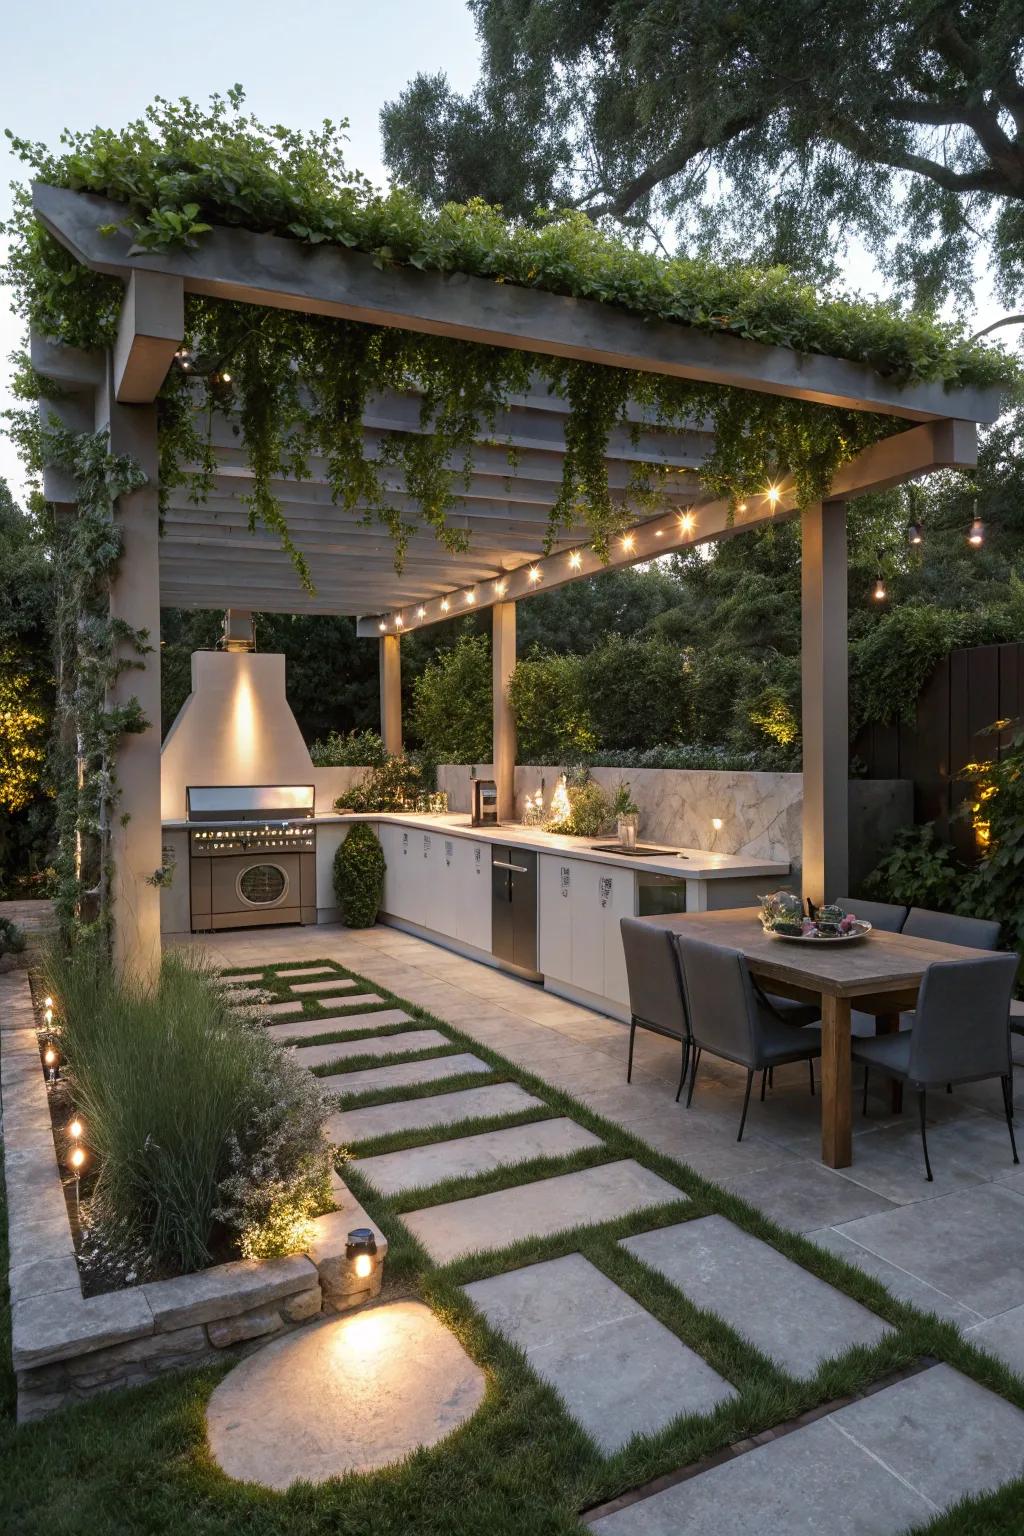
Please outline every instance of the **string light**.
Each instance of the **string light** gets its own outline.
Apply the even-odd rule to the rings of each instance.
[[[777,505],[781,497],[781,490],[777,485],[773,484],[767,488],[765,494],[768,501],[773,508]]]
[[[420,620],[426,617],[426,608],[421,605],[417,610],[417,616]]]
[[[655,532],[655,537],[659,538],[663,537],[663,530],[658,528]]]
[[[466,603],[470,605],[474,604],[476,600],[476,593],[471,589],[466,591],[465,598]]]
[[[382,619],[379,623],[378,627],[381,632],[386,631],[386,621]]]
[[[573,551],[569,556],[569,564],[572,569],[579,570],[582,565],[582,555],[580,551]]]
[[[886,587],[884,575],[879,564],[872,595],[873,599],[877,602],[885,602],[888,596]]]
[[[529,570],[528,576],[531,583],[535,584],[540,581],[541,577],[540,569],[536,566],[532,566]]]
[[[692,510],[688,510],[680,514],[680,528],[683,533],[691,533],[695,525],[695,515]]]
[[[924,532],[922,523],[916,519],[912,519],[907,525],[906,532],[907,541],[910,546],[915,547],[922,545],[924,538]]]
[[[622,538],[622,546],[625,552],[630,552],[633,550],[635,543],[635,536],[631,533],[627,533]]]
[[[745,513],[747,510],[747,501],[743,501],[738,504],[737,510],[741,513]]]
[[[494,581],[494,591],[499,597],[505,594],[507,583],[503,577]]]
[[[400,614],[396,614],[394,620],[395,628],[400,630],[404,625],[404,620]]]
[[[973,547],[981,547],[984,542],[984,524],[978,513],[976,499],[973,505],[973,519],[967,537],[967,542]]]
[[[446,613],[449,611],[450,605],[448,598],[442,598],[440,605],[441,611]]]

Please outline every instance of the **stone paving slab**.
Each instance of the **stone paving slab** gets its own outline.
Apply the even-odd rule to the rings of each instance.
[[[338,1112],[327,1121],[327,1134],[332,1141],[344,1144],[401,1131],[455,1124],[470,1118],[515,1113],[538,1107],[543,1102],[513,1083],[495,1083],[445,1094]]]
[[[546,1156],[565,1156],[585,1148],[601,1146],[600,1138],[567,1118],[559,1118],[449,1140],[359,1160],[359,1170],[381,1194],[388,1195],[402,1190],[426,1186],[451,1177],[466,1177],[495,1168]]]
[[[491,1193],[429,1207],[403,1215],[403,1220],[436,1262],[444,1263],[469,1252],[501,1247],[528,1236],[545,1236],[580,1225],[601,1223],[643,1208],[686,1198],[681,1191],[635,1161],[627,1159]]]
[[[411,1062],[395,1063],[319,1078],[322,1089],[329,1093],[345,1093],[403,1087],[469,1073],[489,1073],[492,1069],[486,1062],[468,1052]]]
[[[268,1345],[239,1364],[216,1386],[206,1410],[210,1452],[227,1476],[282,1491],[298,1480],[316,1483],[348,1473],[367,1471],[406,1459],[415,1449],[437,1443],[474,1413],[484,1399],[485,1375],[430,1309],[419,1301],[402,1301],[315,1324]]]
[[[311,994],[357,988],[358,983],[350,978],[342,978],[334,975],[321,980],[290,984],[290,989],[295,995]],[[315,972],[308,972],[307,974],[315,974]]]
[[[301,1014],[303,1005],[301,1000],[296,999],[267,1003],[249,1003],[241,1005],[235,1005],[239,1011],[250,1013],[257,1013],[262,1016],[277,1017],[297,1014]]]
[[[967,1331],[968,1340],[995,1355],[1020,1376],[1024,1377],[1024,1304],[1009,1310],[973,1327]]]
[[[414,1022],[409,1015],[399,1009],[381,1010],[359,1014],[301,1020],[266,1027],[266,1035],[279,1042],[284,1042],[314,1039],[334,1032],[338,1033],[370,1027],[383,1027],[387,1025]],[[377,1000],[372,995],[353,998],[351,1002],[368,1005]]]
[[[826,1228],[805,1234],[809,1240],[877,1279],[896,1297],[924,1311],[933,1313],[967,1330],[978,1323],[979,1315],[917,1277],[880,1258],[834,1228]]]
[[[944,1362],[846,1406],[831,1414],[832,1423],[932,1504],[933,1508],[944,1508],[960,1499],[989,1492],[1024,1473],[1024,1412]]]
[[[280,968],[277,972],[278,978],[289,982],[294,978],[333,976],[342,985],[356,985],[350,978],[340,977],[326,964],[308,966]]]
[[[260,971],[253,971],[248,973],[218,978],[218,984],[228,989],[240,986],[262,982],[264,973]]]
[[[736,1391],[663,1324],[580,1254],[573,1254],[469,1284],[465,1292],[495,1328],[523,1350],[532,1369],[559,1392],[568,1409],[605,1454],[617,1452],[635,1435],[657,1433],[679,1415],[707,1414]]]
[[[1005,1184],[989,1183],[955,1194],[919,1202],[845,1224],[839,1230],[870,1251],[914,1275],[986,1318],[1024,1303],[1024,1196]]]
[[[383,1056],[399,1052],[442,1048],[451,1044],[449,1039],[435,1029],[409,1030],[400,1034],[371,1037],[312,1046],[295,1047],[293,1053],[295,1060],[310,1069],[361,1056]],[[381,1023],[402,1021],[388,1020],[381,1016]]]
[[[928,1521],[935,1512],[926,1501],[848,1439],[827,1419],[822,1419],[594,1521],[590,1528],[595,1536],[740,1536],[862,1536],[897,1536]]]
[[[714,1313],[782,1368],[798,1379],[812,1375],[823,1361],[856,1345],[874,1345],[892,1329],[865,1308],[720,1215],[712,1215],[622,1240],[621,1246],[667,1278],[697,1306]]]

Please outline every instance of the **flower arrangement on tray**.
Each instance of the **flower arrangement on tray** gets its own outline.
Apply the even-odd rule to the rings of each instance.
[[[763,930],[771,935],[783,938],[824,941],[851,940],[865,937],[871,930],[871,924],[860,920],[836,903],[826,903],[816,907],[808,902],[809,912],[805,912],[801,898],[789,891],[779,891],[761,898],[760,917]]]

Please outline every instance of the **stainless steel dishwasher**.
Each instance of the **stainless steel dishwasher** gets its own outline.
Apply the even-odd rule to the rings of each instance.
[[[537,886],[537,853],[492,844],[492,953],[503,965],[530,979],[541,980],[537,968],[537,917],[538,909]]]

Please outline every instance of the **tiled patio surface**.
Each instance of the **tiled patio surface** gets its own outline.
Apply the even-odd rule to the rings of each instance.
[[[997,1083],[932,1097],[929,1139],[936,1182],[925,1183],[913,1116],[894,1117],[879,1096],[871,1098],[869,1119],[863,1122],[855,1086],[853,1166],[841,1172],[825,1169],[818,1158],[819,1098],[811,1098],[802,1066],[778,1069],[766,1103],[752,1102],[744,1141],[735,1143],[744,1075],[727,1064],[704,1058],[691,1110],[674,1103],[679,1063],[678,1046],[647,1034],[638,1034],[632,1085],[625,1084],[626,1028],[613,1020],[389,926],[351,932],[336,925],[196,936],[219,966],[239,967],[333,959],[432,1012],[666,1152],[728,1187],[784,1225],[807,1233],[884,1280],[895,1292],[971,1327],[1024,1305],[1024,1248],[1012,1234],[1024,1230],[1024,1169],[1013,1169]],[[405,1076],[418,1064],[367,1071],[363,1086],[372,1087],[380,1074]],[[1017,1072],[1017,1103],[1024,1106],[1024,1072]],[[459,1070],[450,1057],[443,1070]]]

